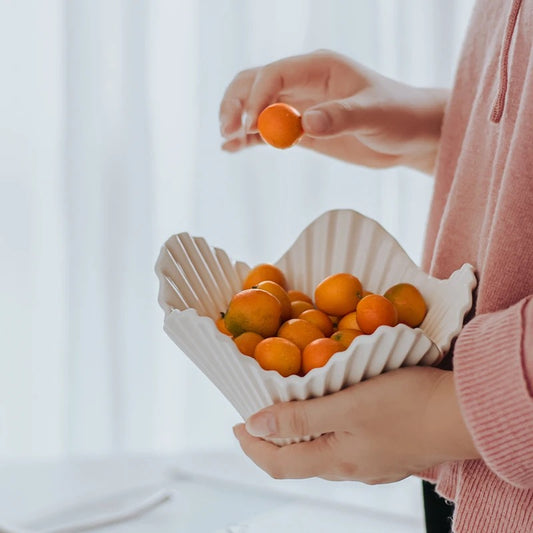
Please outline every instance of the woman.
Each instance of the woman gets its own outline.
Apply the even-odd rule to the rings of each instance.
[[[330,51],[289,58],[240,73],[230,84],[221,103],[220,118],[225,150],[236,151],[261,142],[256,130],[258,112],[274,101],[286,101],[302,111],[304,133],[300,145],[349,162],[377,168],[404,165],[435,175],[434,193],[426,234],[423,267],[436,278],[445,278],[467,261],[476,267],[478,286],[474,308],[448,357],[447,368],[406,368],[387,373],[324,398],[280,404],[262,410],[233,429],[245,453],[275,478],[316,476],[384,484],[415,474],[436,484],[437,493],[454,502],[453,530],[459,532],[533,532],[533,187],[533,0],[479,0],[475,7],[452,91],[411,87],[386,78]],[[322,438],[278,449],[260,437],[282,437],[321,433]],[[428,531],[449,531],[445,511],[440,526],[428,499]]]

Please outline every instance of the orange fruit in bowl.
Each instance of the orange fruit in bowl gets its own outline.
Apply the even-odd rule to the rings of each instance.
[[[285,377],[299,373],[301,366],[301,351],[294,343],[287,339],[279,337],[270,337],[259,342],[255,348],[254,357],[260,366],[266,370],[275,370]]]
[[[339,316],[343,316],[351,312],[356,310],[357,304],[361,300],[363,288],[358,278],[349,273],[338,273],[327,277],[316,286],[314,294],[315,305],[319,309],[330,315]]]
[[[279,268],[274,265],[266,263],[262,263],[255,266],[249,271],[242,285],[242,289],[249,289],[257,285],[261,282],[267,280],[276,282],[285,289],[288,287],[284,273]]]
[[[231,337],[233,337],[231,333],[227,328],[225,324],[224,318],[224,314],[222,312],[220,316],[215,322],[216,326],[218,330],[222,333]]]
[[[291,302],[296,301],[305,301],[311,304],[313,304],[312,298],[303,292],[298,290],[293,289],[289,289],[287,292],[289,299]]]
[[[306,301],[300,300],[297,300],[290,302],[291,308],[291,318],[298,318],[304,311],[314,309],[313,304]]]
[[[277,298],[269,292],[259,289],[252,288],[241,291],[233,295],[226,312],[224,316],[224,320],[226,327],[235,338],[246,331],[252,331],[264,337],[274,336],[280,325],[281,310],[281,306]]]
[[[357,320],[357,315],[356,311],[352,311],[352,312],[345,315],[340,319],[337,325],[338,329],[353,329],[360,330]]]
[[[287,320],[282,324],[277,333],[278,336],[289,340],[298,346],[300,350],[304,349],[306,345],[316,339],[325,337],[321,330],[313,324],[305,320],[298,318]]]
[[[342,351],[346,348],[339,342],[330,338],[320,338],[309,343],[304,349],[302,353],[302,372],[305,374],[315,368],[323,367],[335,353]]]
[[[281,321],[283,322],[291,317],[292,310],[290,301],[286,291],[282,286],[274,281],[269,280],[265,280],[257,284],[256,288],[266,291],[272,294],[277,298],[280,303],[281,307]]]
[[[306,320],[318,327],[323,333],[328,338],[333,332],[334,327],[332,322],[329,316],[322,311],[315,309],[307,309],[300,314],[299,318]]]
[[[253,357],[256,346],[265,338],[254,332],[249,331],[245,332],[234,338],[234,341],[239,351],[245,355]]]
[[[360,335],[363,335],[363,332],[357,329],[339,329],[330,336],[330,338],[339,342],[343,345],[345,349],[348,348],[353,340]]]
[[[328,315],[333,325],[334,329],[334,330],[338,329],[339,319],[339,317],[332,315]]]
[[[398,322],[403,323],[411,327],[418,327],[424,319],[427,312],[427,305],[420,291],[413,285],[409,283],[400,283],[391,287],[384,293],[384,297],[391,301],[397,310],[398,316]]]
[[[378,327],[383,325],[392,326],[396,325],[398,321],[398,315],[395,307],[392,302],[383,296],[376,294],[370,294],[361,299],[357,306],[357,322],[362,332],[368,334],[372,334]]]
[[[271,105],[264,109],[259,115],[257,121],[257,128],[262,139],[267,143],[277,148],[283,149],[291,147],[300,139],[303,134],[303,130],[301,120],[301,116],[297,109],[285,103],[278,102]]]

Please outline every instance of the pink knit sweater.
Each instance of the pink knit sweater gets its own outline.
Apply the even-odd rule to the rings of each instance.
[[[422,475],[437,484],[437,492],[455,502],[454,531],[463,533],[533,533],[533,121],[533,0],[477,0],[444,122],[425,249],[424,266],[433,276],[445,278],[467,261],[476,268],[479,281],[473,318],[467,323],[457,340],[453,354],[454,373],[461,409],[482,459],[444,464]]]

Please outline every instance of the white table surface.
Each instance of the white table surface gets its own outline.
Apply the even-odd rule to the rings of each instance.
[[[98,516],[130,507],[161,489],[173,489],[173,498],[150,512],[124,523],[92,530],[104,533],[216,533],[264,533],[365,532],[423,533],[423,525],[420,481],[412,478],[395,484],[372,487],[357,483],[336,483],[319,480],[273,480],[254,465],[241,453],[224,452],[182,454],[177,456],[129,456],[0,462],[0,522],[28,527],[36,531]]]

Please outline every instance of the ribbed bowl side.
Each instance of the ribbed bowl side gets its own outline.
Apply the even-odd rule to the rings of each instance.
[[[451,342],[461,329],[464,316],[472,304],[472,292],[476,283],[472,265],[465,265],[446,280],[439,280],[428,275],[413,262],[395,239],[377,222],[353,211],[347,210],[336,210],[327,212],[315,220],[299,235],[294,244],[276,263],[286,274],[290,285],[311,295],[316,285],[327,276],[339,272],[349,272],[358,277],[366,289],[382,295],[389,287],[401,282],[409,282],[418,287],[428,304],[428,313],[420,329],[444,352],[448,350]]]
[[[233,263],[222,249],[210,247],[203,238],[192,237],[187,233],[181,233],[168,239],[162,248],[156,264],[156,272],[160,280],[159,303],[166,312],[176,309],[182,310],[193,308],[202,316],[208,316],[214,319],[218,318],[220,311],[225,311],[231,298],[241,287],[244,279],[250,267],[242,262]]]

